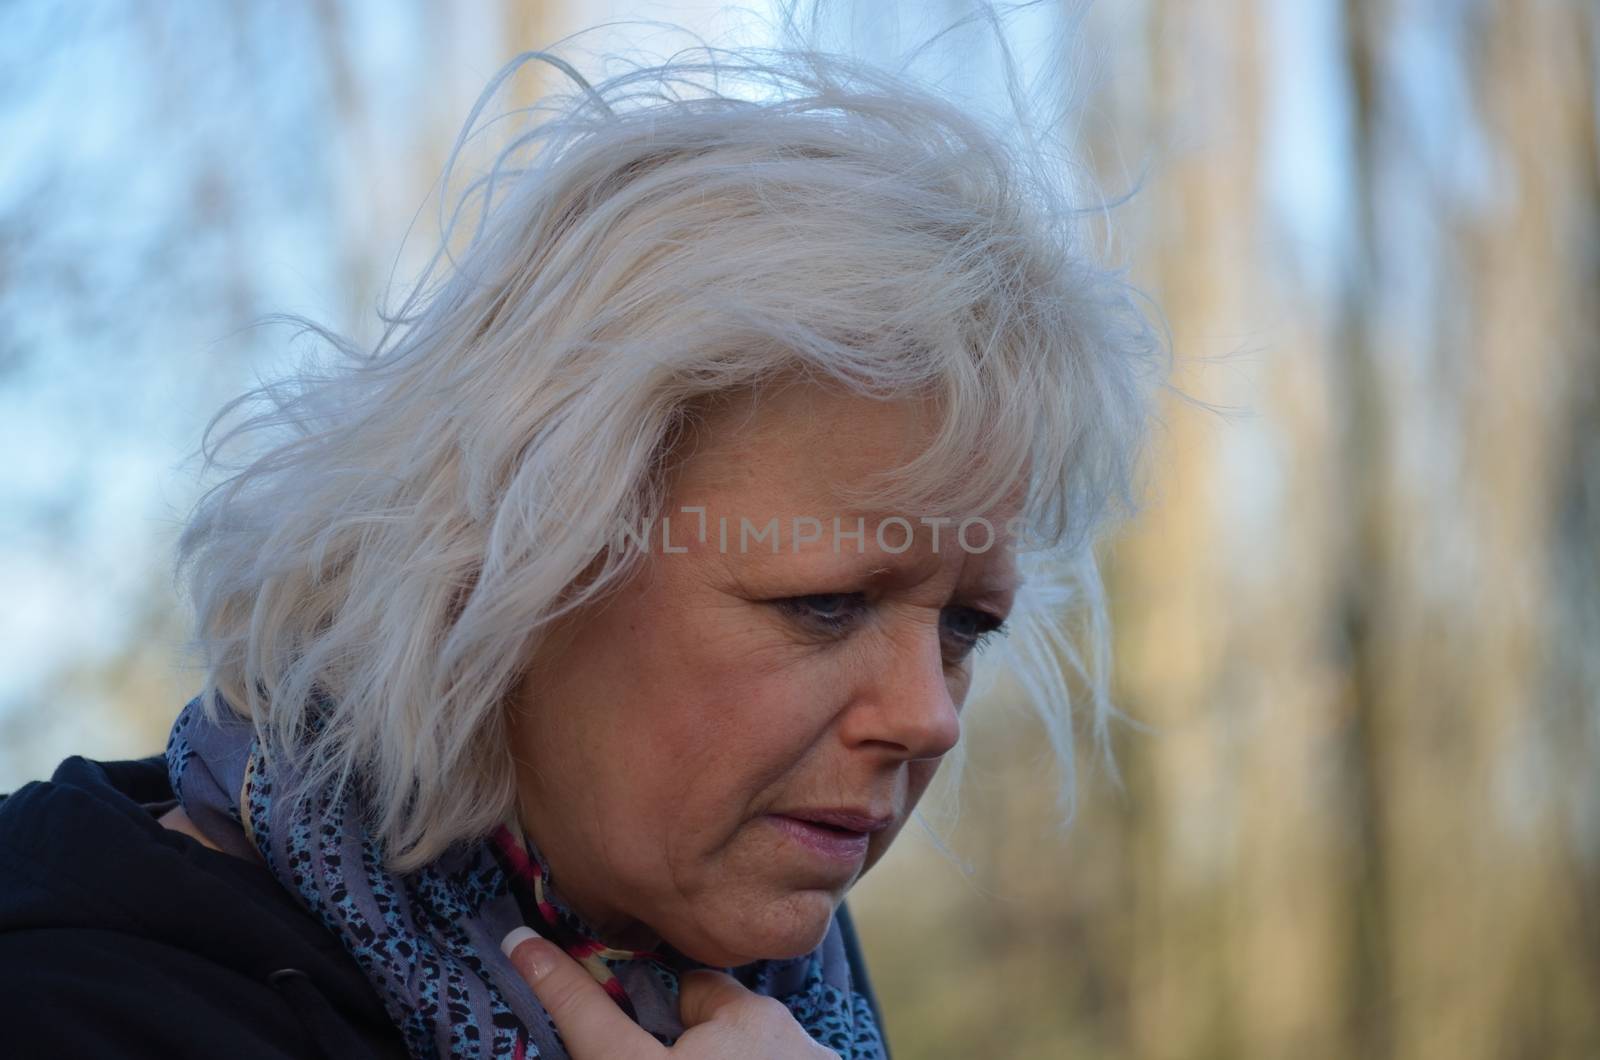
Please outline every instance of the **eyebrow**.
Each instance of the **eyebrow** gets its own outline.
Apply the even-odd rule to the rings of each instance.
[[[737,554],[741,561],[732,565],[760,575],[785,571],[793,561],[802,557],[814,561],[831,558],[844,563],[834,567],[835,573],[891,586],[918,583],[936,575],[949,553],[918,549],[902,553],[887,552],[874,549],[857,553],[854,549],[832,550],[820,547],[793,553],[786,549],[770,554],[763,550]],[[996,561],[985,554],[973,554],[976,563],[963,572],[961,583],[964,591],[983,595],[1001,595],[1018,591],[1025,580],[1015,562]]]
[[[937,566],[938,557],[932,553],[916,557],[894,557],[902,561],[897,564],[893,559],[886,561],[880,557],[872,557],[874,564],[863,571],[862,576],[870,580],[921,580],[932,575],[932,568]],[[985,595],[1001,595],[1019,590],[1024,579],[1013,564],[999,570],[985,569],[982,575],[967,587],[970,591]]]

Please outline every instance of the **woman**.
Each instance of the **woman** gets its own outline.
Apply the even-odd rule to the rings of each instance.
[[[469,187],[446,246],[373,351],[333,342],[346,359],[255,394],[266,407],[221,436],[248,454],[198,506],[181,540],[209,681],[177,720],[160,763],[66,762],[50,784],[29,785],[0,808],[4,1025],[22,1055],[578,1057],[887,1055],[842,899],[884,854],[957,738],[978,652],[1006,627],[1062,755],[1072,749],[1060,639],[1049,622],[1069,584],[1097,614],[1091,545],[1126,488],[1159,358],[1126,289],[1077,250],[1076,218],[1048,179],[979,123],[899,80],[809,53],[755,62],[677,63],[586,86]],[[756,102],[715,89],[741,78],[765,86]],[[1106,706],[1092,672],[1097,723]]]

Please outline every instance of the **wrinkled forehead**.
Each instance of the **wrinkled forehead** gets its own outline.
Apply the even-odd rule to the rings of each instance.
[[[946,468],[942,477],[957,489],[896,492],[896,476],[934,445],[940,429],[939,410],[929,403],[883,401],[799,386],[765,400],[723,407],[703,418],[679,453],[664,514],[677,529],[669,534],[675,547],[741,557],[741,566],[815,566],[855,578],[910,585],[936,578],[1004,593],[1018,582],[1016,556],[1023,496],[1020,483],[996,501],[961,508],[960,488],[981,456]]]
[[[992,446],[965,439],[946,408],[934,399],[880,399],[813,384],[799,384],[744,395],[716,406],[697,418],[677,456],[671,480],[670,507],[695,506],[726,515],[784,519],[794,515],[868,523],[868,527],[901,518],[934,531],[941,520],[982,520],[999,526],[1020,517],[1027,498],[1027,454],[997,438]]]

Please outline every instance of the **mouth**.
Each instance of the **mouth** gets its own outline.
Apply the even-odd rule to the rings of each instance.
[[[821,860],[837,865],[858,866],[868,852],[871,835],[888,827],[893,821],[893,816],[853,810],[797,810],[792,812],[768,815],[766,819],[795,846]]]

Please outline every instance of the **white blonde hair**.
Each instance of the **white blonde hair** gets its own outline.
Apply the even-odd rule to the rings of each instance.
[[[624,576],[631,557],[596,546],[609,526],[638,525],[663,502],[665,455],[697,406],[799,376],[890,399],[931,396],[944,415],[932,447],[884,483],[884,497],[950,511],[981,511],[1026,478],[1030,526],[1053,544],[1050,587],[1071,586],[1020,633],[1024,677],[1064,765],[1069,808],[1073,738],[1067,676],[1081,673],[1099,735],[1106,719],[1104,619],[1091,545],[1126,502],[1164,352],[1121,277],[1098,263],[1062,175],[950,104],[895,75],[813,50],[731,54],[706,50],[589,85],[553,56],[537,53],[574,77],[575,93],[553,101],[462,195],[437,257],[369,350],[310,325],[336,353],[335,363],[256,389],[226,406],[207,433],[206,462],[232,472],[199,502],[179,543],[207,671],[207,708],[242,712],[274,753],[299,756],[305,789],[359,777],[390,866],[402,871],[428,862],[452,842],[485,834],[515,806],[504,706],[547,622],[601,596]],[[1063,602],[1092,619],[1086,640],[1063,636]],[[469,133],[510,67],[473,110]]]

